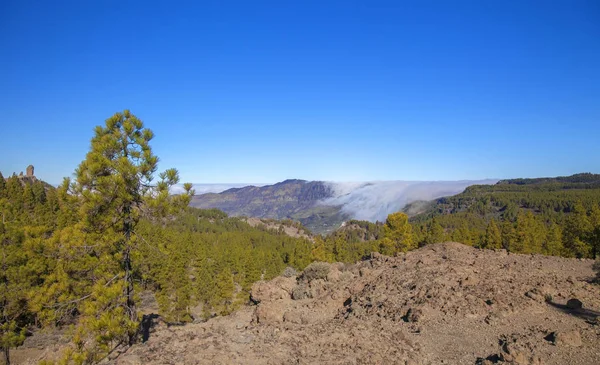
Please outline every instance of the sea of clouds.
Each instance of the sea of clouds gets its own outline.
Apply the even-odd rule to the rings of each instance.
[[[494,184],[499,180],[465,180],[463,181],[385,181],[363,182],[327,182],[334,192],[334,197],[320,201],[324,205],[338,205],[342,207],[342,211],[354,219],[373,221],[384,221],[389,214],[400,210],[408,204],[421,200],[426,201],[457,194],[463,192],[468,186],[478,184]]]
[[[486,180],[436,181],[384,181],[362,182],[325,182],[333,192],[333,196],[318,203],[324,205],[341,206],[342,211],[354,219],[372,221],[384,221],[389,214],[399,211],[408,204],[417,201],[427,201],[457,194],[462,192],[469,186],[479,184],[494,184],[499,180]],[[268,184],[246,184],[242,183],[232,184],[193,184],[196,195],[208,193],[219,193],[232,188],[239,188],[251,185],[256,186],[263,186]],[[183,193],[183,186],[179,184],[170,189],[173,194]]]

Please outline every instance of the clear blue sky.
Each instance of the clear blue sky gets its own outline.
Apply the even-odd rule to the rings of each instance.
[[[88,150],[93,128],[118,110],[129,109],[157,134],[153,146],[163,168],[178,167],[183,180],[196,183],[274,182],[289,178],[333,180],[441,180],[565,175],[585,171],[600,173],[600,1],[372,1],[162,1],[48,1],[4,0],[0,2],[0,171],[7,175],[34,163],[38,177],[55,184],[71,174]]]

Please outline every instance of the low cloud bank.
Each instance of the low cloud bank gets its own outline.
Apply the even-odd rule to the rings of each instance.
[[[258,184],[236,183],[216,183],[214,184],[193,184],[193,189],[195,190],[195,194],[197,195],[209,193],[219,193],[232,188],[239,188],[249,186],[262,186],[265,184]],[[184,193],[183,184],[178,184],[170,188],[171,194],[179,194]]]
[[[384,221],[389,214],[400,210],[406,205],[419,200],[431,200],[460,193],[464,191],[466,187],[478,184],[494,184],[499,180],[478,180],[466,181],[436,181],[432,182],[406,181],[387,181],[365,182],[361,183],[355,182],[349,183],[327,182],[334,192],[334,197],[323,200],[320,204],[327,205],[341,205],[343,212],[358,220],[377,221]]]

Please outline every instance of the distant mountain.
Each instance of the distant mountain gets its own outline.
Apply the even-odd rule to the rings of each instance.
[[[217,208],[233,216],[241,216],[276,219],[291,219],[299,221],[313,232],[323,232],[335,228],[348,217],[343,214],[340,206],[324,205],[318,203],[334,196],[334,190],[326,183],[319,181],[309,181],[293,179],[284,181],[273,185],[261,186],[248,186],[241,188],[232,188],[220,193],[210,193],[193,196],[191,206],[199,208]]]
[[[447,226],[457,226],[463,220],[473,221],[481,219],[484,224],[490,219],[515,219],[518,209],[523,209],[547,217],[571,212],[575,203],[579,201],[589,208],[595,204],[600,203],[600,174],[582,173],[569,176],[534,178],[525,178],[501,180],[492,185],[474,185],[469,187],[463,192],[454,196],[443,197],[434,201],[424,202],[416,202],[405,207],[404,211],[413,213],[411,221],[415,223],[429,222],[434,217],[441,221],[453,221]]]
[[[284,181],[273,185],[232,188],[220,193],[211,193],[196,195],[192,200],[191,205],[198,208],[217,208],[233,216],[241,216],[276,219],[292,219],[298,221],[314,233],[328,233],[338,228],[342,222],[354,219],[366,220],[372,222],[385,220],[388,214],[400,210],[410,203],[430,200],[459,193],[469,186],[475,184],[492,184],[498,180],[437,182],[391,181],[345,183],[300,180],[295,179]]]

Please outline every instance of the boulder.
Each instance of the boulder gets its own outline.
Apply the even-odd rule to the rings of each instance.
[[[279,323],[283,322],[283,318],[285,307],[283,303],[277,302],[273,302],[266,304],[259,304],[255,310],[254,315],[254,319],[257,323],[262,324],[272,324]]]
[[[579,331],[574,330],[572,331],[559,331],[551,333],[548,338],[554,345],[559,346],[569,346],[578,347],[582,345],[581,337]]]
[[[270,281],[260,281],[254,284],[251,291],[251,299],[256,303],[267,301],[272,301],[284,299],[289,299],[291,296],[291,292],[296,285],[296,281],[293,277],[288,278],[284,277],[278,277]]]
[[[570,309],[578,310],[582,308],[583,306],[582,302],[578,299],[574,298],[568,300],[566,306]]]

